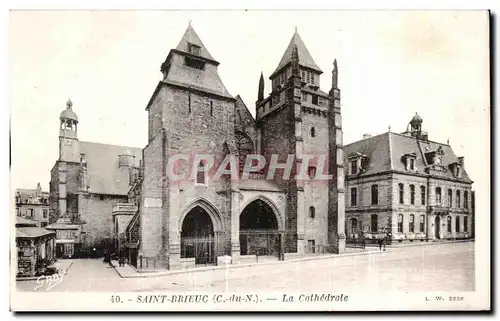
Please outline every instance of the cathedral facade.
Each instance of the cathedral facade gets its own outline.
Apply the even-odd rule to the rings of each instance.
[[[146,107],[149,118],[148,144],[143,150],[141,168],[129,191],[129,203],[137,205],[137,212],[116,229],[120,245],[127,249],[131,264],[143,269],[176,269],[208,264],[250,262],[262,257],[279,260],[308,253],[342,253],[345,246],[344,223],[343,159],[340,102],[340,91],[337,86],[338,64],[333,65],[331,90],[327,93],[320,90],[320,70],[296,31],[280,62],[270,78],[272,85],[270,94],[266,98],[263,75],[260,80],[254,118],[240,96],[233,97],[226,89],[217,71],[219,63],[211,55],[194,30],[190,25],[176,48],[171,50],[161,68],[163,75]],[[210,170],[214,164],[227,169],[219,177]],[[167,174],[171,169],[177,175],[187,174],[185,179],[175,180]],[[238,163],[223,163],[231,155]],[[330,178],[319,181],[315,180],[316,174]],[[253,162],[259,159],[268,165],[258,166]],[[245,173],[245,164],[255,169]],[[233,171],[237,171],[237,175],[227,175]]]

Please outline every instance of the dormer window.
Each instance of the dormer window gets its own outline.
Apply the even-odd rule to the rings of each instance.
[[[454,177],[459,178],[461,173],[461,165],[457,162],[450,164],[450,167],[452,172],[454,176]]]
[[[353,175],[357,174],[358,170],[357,161],[355,158],[355,160],[351,160],[350,165],[351,171],[349,172]]]
[[[416,159],[417,157],[415,153],[409,153],[404,155],[403,156],[403,161],[405,165],[406,170],[409,171],[415,171],[416,169]]]
[[[361,173],[365,168],[367,164],[366,163],[367,159],[366,155],[364,155],[360,153],[353,153],[348,156],[349,164],[349,171],[350,175],[356,175]]]
[[[189,43],[188,45],[189,53],[193,55],[199,56],[200,55],[200,51],[201,47],[197,45]]]

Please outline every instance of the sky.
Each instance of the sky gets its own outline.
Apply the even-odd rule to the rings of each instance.
[[[365,133],[378,134],[388,131],[403,132],[416,111],[423,119],[423,129],[428,131],[431,140],[445,143],[448,139],[457,156],[465,156],[465,168],[475,182],[478,200],[489,202],[490,163],[489,38],[488,16],[486,12],[472,11],[11,11],[9,22],[9,65],[8,86],[12,141],[12,157],[11,180],[12,188],[35,188],[39,181],[44,190],[48,190],[51,169],[58,156],[59,115],[70,97],[79,119],[78,136],[80,140],[138,147],[144,147],[147,142],[147,114],[145,107],[161,77],[160,68],[170,49],[175,48],[190,22],[213,57],[219,62],[219,75],[232,96],[240,95],[254,115],[260,72],[266,79],[266,94],[270,91],[269,77],[276,67],[296,28],[312,56],[323,71],[321,87],[326,93],[330,90],[333,61],[337,58],[339,69],[339,86],[342,92],[342,108],[344,143],[348,144],[362,138]]]

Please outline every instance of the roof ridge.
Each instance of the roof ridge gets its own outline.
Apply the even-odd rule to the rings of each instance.
[[[96,142],[84,141],[80,140],[80,143],[88,144],[101,145],[117,147],[130,148],[137,149],[141,149],[141,150],[145,147],[138,147],[122,145],[110,144],[106,143]]]
[[[392,141],[391,136],[392,132],[387,132],[388,136],[388,140],[389,158],[389,166],[390,170],[394,170],[392,156]]]

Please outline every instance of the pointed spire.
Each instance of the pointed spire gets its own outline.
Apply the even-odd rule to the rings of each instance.
[[[191,53],[190,46],[193,45],[199,47],[199,51],[197,55],[207,59],[214,60],[195,31],[190,22],[185,32],[176,49],[184,52]]]
[[[259,82],[258,99],[258,101],[262,101],[264,98],[264,79],[262,71],[261,74]]]
[[[297,47],[298,55],[300,58],[300,65],[314,70],[320,73],[323,73],[319,67],[315,62],[302,40],[297,31],[295,31],[290,42],[277,67],[271,76],[271,78],[277,73],[284,67],[291,62],[292,58],[292,54],[295,47]]]
[[[389,134],[391,131],[391,126],[389,124],[388,129]]]
[[[332,74],[332,88],[338,88],[338,68],[337,61],[338,60],[334,59]]]

